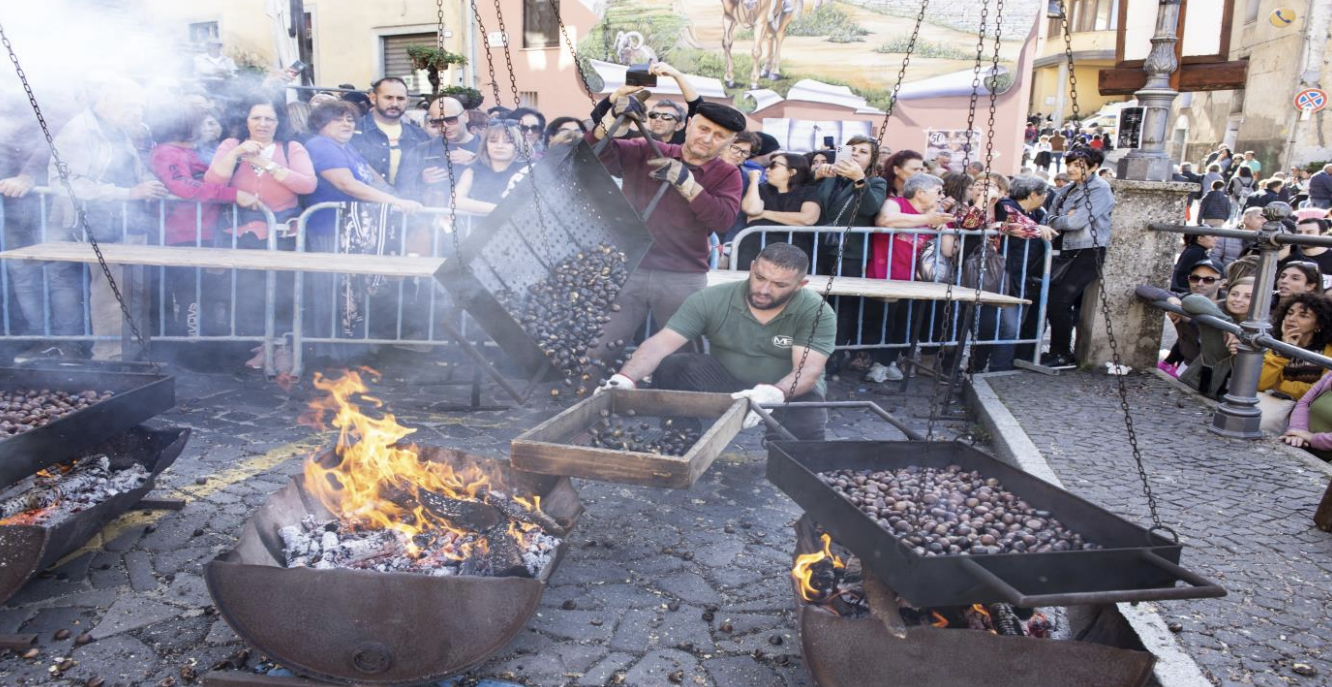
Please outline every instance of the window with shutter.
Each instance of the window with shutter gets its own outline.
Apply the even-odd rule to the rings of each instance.
[[[422,33],[387,36],[382,37],[383,58],[382,62],[384,70],[380,77],[391,76],[402,78],[415,89],[415,71],[406,52],[406,47],[410,45],[420,45],[435,46],[437,42],[437,37],[435,33]]]

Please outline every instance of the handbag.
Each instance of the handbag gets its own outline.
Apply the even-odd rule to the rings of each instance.
[[[955,273],[953,259],[939,255],[939,238],[934,238],[925,244],[917,254],[916,263],[916,276],[918,280],[939,283],[948,283],[953,281]]]
[[[982,241],[979,248],[972,253],[965,261],[962,268],[961,282],[963,286],[995,293],[1006,293],[1008,289],[1008,278],[1005,260],[989,241]]]

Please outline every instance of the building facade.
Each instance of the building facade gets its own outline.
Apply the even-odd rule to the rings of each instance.
[[[1107,104],[1128,100],[1126,96],[1102,96],[1097,88],[1099,70],[1114,67],[1120,0],[1064,0],[1070,16],[1070,33],[1074,64],[1072,76],[1076,79],[1079,111],[1084,118],[1094,114]],[[1029,112],[1051,115],[1057,123],[1071,117],[1073,104],[1070,96],[1070,78],[1061,18],[1041,16],[1037,20],[1039,31],[1036,47]]]

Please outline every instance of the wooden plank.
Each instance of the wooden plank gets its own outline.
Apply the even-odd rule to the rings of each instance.
[[[1197,92],[1242,89],[1246,85],[1248,60],[1237,60],[1227,62],[1203,64],[1185,64],[1179,69],[1180,92]],[[1131,95],[1145,86],[1147,73],[1139,69],[1112,68],[1100,70],[1098,74],[1098,90],[1103,95]]]
[[[834,277],[830,295],[871,297],[890,301],[903,299],[937,301],[974,301],[977,293],[975,289],[953,285],[950,293],[948,285],[930,282],[889,280],[847,277]],[[715,270],[708,273],[708,285],[726,284],[748,279],[748,271],[729,271]],[[981,292],[982,304],[1001,306],[1030,304],[1030,300],[988,292]],[[810,275],[807,288],[822,294],[828,285],[828,276]]]
[[[630,391],[614,390],[585,400],[517,437],[511,442],[510,463],[514,469],[544,474],[563,475],[604,481],[670,488],[688,488],[700,477],[740,430],[747,407],[744,402],[730,398],[729,394],[689,392],[648,389]],[[600,420],[600,411],[607,408],[622,412],[632,409],[646,417],[696,417],[712,423],[685,455],[677,457],[564,444]]]
[[[444,258],[357,255],[279,251],[165,246],[148,246],[102,243],[101,249],[108,263],[160,267],[265,270],[380,275],[392,277],[432,277],[442,264]],[[97,258],[88,244],[77,242],[46,242],[0,253],[0,259],[53,261],[97,264]]]

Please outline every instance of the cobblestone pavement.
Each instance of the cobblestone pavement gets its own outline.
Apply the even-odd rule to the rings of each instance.
[[[1230,591],[1226,598],[1157,604],[1165,621],[1183,623],[1182,644],[1219,686],[1323,685],[1332,683],[1332,536],[1313,527],[1312,516],[1329,478],[1268,441],[1255,442],[1225,439],[1207,432],[1211,411],[1196,398],[1153,376],[1133,376],[1127,379],[1136,430],[1164,523],[1178,531],[1185,545],[1183,564],[1221,583]],[[1086,372],[1051,377],[1029,374],[989,378],[990,385],[1016,417],[1068,489],[1139,523],[1150,524],[1146,502],[1129,450],[1112,378]],[[1300,676],[1292,670],[1296,662],[1314,667],[1317,676]]]
[[[775,687],[809,685],[796,642],[792,597],[787,577],[794,543],[790,525],[800,513],[791,501],[766,482],[758,429],[743,434],[692,489],[675,491],[576,481],[586,511],[536,616],[516,641],[469,675],[536,686],[591,685],[667,685],[669,674],[682,670],[684,685],[729,687]],[[181,512],[128,513],[60,566],[30,583],[0,609],[0,632],[38,633],[40,654],[26,659],[7,652],[0,660],[0,685],[81,685],[100,676],[106,686],[188,685],[186,666],[200,675],[221,662],[234,662],[243,644],[214,612],[202,578],[203,565],[232,546],[248,515],[301,468],[301,457],[331,440],[293,422],[312,395],[308,382],[287,393],[256,375],[208,375],[178,372],[176,408],[153,423],[194,428],[187,450],[163,476],[155,496],[182,496],[190,502]],[[443,376],[430,361],[385,366],[385,379],[375,389],[403,424],[420,428],[412,440],[506,457],[509,439],[561,409],[546,397],[526,408],[498,412],[452,413],[453,404],[467,402],[467,389],[441,385]],[[902,438],[885,423],[859,412],[835,414],[831,434],[844,437]],[[872,397],[894,411],[903,397],[834,383],[833,400]],[[929,384],[918,384],[910,399],[918,410],[927,401]],[[81,646],[74,641],[86,631],[93,640]],[[73,659],[72,667],[57,669],[64,659]]]

